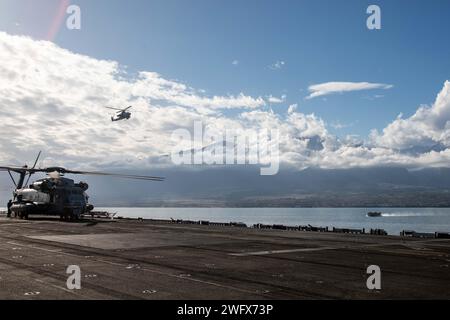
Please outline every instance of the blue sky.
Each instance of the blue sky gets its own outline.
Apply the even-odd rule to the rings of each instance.
[[[158,72],[167,79],[176,79],[198,89],[204,89],[208,95],[220,95],[244,93],[253,96],[287,96],[286,103],[272,106],[274,112],[285,112],[289,104],[297,103],[302,112],[316,114],[328,123],[341,123],[345,128],[328,130],[338,135],[355,134],[366,136],[372,128],[382,129],[400,113],[410,117],[420,104],[431,104],[449,76],[450,66],[450,44],[448,40],[450,1],[439,0],[429,1],[265,1],[248,0],[216,1],[199,0],[181,1],[120,1],[103,0],[89,1],[77,0],[70,3],[80,5],[82,12],[82,31],[69,31],[63,26],[52,41],[64,48],[100,59],[111,59],[126,65],[131,72],[146,70]],[[55,18],[59,1],[39,1],[40,7],[33,1],[1,0],[0,29],[12,34],[26,34],[38,39],[46,39],[51,23]],[[391,84],[393,89],[350,92],[307,100],[308,86],[329,81],[369,82]],[[382,30],[371,31],[366,28],[366,9],[369,4],[378,4],[382,11]],[[278,71],[269,67],[277,61],[286,62]],[[235,60],[240,62],[236,65],[231,64]]]

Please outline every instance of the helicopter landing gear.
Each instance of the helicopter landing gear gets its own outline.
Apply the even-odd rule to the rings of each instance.
[[[74,214],[71,214],[70,217],[70,221],[75,221],[73,222],[78,221],[80,220],[78,215]]]
[[[71,214],[71,212],[69,210],[65,210],[63,214],[60,215],[60,220],[63,221],[68,221]]]
[[[70,211],[66,211],[64,214],[60,215],[60,220],[63,221],[79,221],[80,216]]]
[[[28,213],[24,212],[19,212],[18,217],[20,218],[18,219],[28,220]]]

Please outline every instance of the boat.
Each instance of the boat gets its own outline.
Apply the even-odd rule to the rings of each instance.
[[[381,217],[382,215],[382,213],[380,212],[368,212],[367,215],[369,217]]]

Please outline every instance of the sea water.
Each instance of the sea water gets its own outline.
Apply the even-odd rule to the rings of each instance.
[[[392,235],[397,235],[403,230],[412,230],[418,232],[450,232],[450,208],[96,208],[95,210],[100,211],[104,210],[114,213],[121,217],[155,219],[165,219],[204,220],[218,222],[243,222],[250,226],[257,223],[270,224],[280,224],[293,226],[300,225],[324,226],[332,227],[362,229],[383,229]],[[367,217],[369,211],[383,212],[381,217]]]

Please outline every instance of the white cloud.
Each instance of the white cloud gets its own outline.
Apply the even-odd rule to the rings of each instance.
[[[363,99],[370,100],[372,101],[378,99],[384,98],[386,96],[379,94],[374,94],[376,95],[368,96],[363,97]]]
[[[443,88],[437,97],[435,103],[431,106],[421,106],[411,118],[403,119],[402,113],[390,124],[383,130],[381,134],[376,131],[372,131],[372,138],[375,143],[391,149],[413,152],[427,150],[440,150],[450,147],[450,82],[446,81]]]
[[[289,106],[288,110],[288,114],[291,114],[297,111],[298,105],[299,104],[293,104]]]
[[[0,32],[0,60],[9,62],[0,64],[0,114],[2,121],[0,132],[0,143],[4,152],[3,157],[18,161],[29,158],[39,149],[45,149],[48,156],[57,159],[73,159],[74,163],[80,162],[93,163],[100,160],[104,162],[122,162],[126,159],[134,159],[136,154],[145,153],[150,157],[166,153],[170,148],[170,134],[175,128],[184,127],[191,128],[192,123],[197,120],[214,121],[219,118],[221,110],[230,108],[241,109],[254,109],[267,104],[263,98],[248,96],[242,93],[234,95],[208,97],[180,82],[165,79],[155,72],[140,72],[136,79],[129,79],[117,62],[100,60],[77,54],[61,48],[50,42],[33,40],[27,37],[13,36]],[[112,124],[109,119],[109,111],[103,106],[123,106],[134,105],[132,121]],[[26,156],[20,150],[29,150]]]
[[[130,84],[129,90],[134,96],[138,96],[156,100],[163,100],[167,102],[192,108],[196,108],[205,112],[212,111],[210,109],[219,109],[248,108],[253,109],[265,105],[264,99],[260,97],[256,98],[247,96],[242,93],[236,96],[220,96],[206,97],[201,95],[193,89],[181,83],[162,78],[159,74],[152,72],[140,72],[138,78],[134,83]]]
[[[399,165],[412,167],[417,166],[450,166],[450,83],[446,82],[433,105],[420,107],[411,118],[397,118],[380,133],[374,131],[370,140],[365,142],[353,137],[339,138],[329,133],[325,122],[317,115],[298,112],[296,105],[291,105],[286,114],[278,114],[260,108],[270,101],[259,97],[252,97],[242,93],[223,96],[209,96],[179,81],[169,80],[154,72],[143,71],[135,78],[128,77],[118,62],[100,60],[70,52],[46,41],[36,41],[26,37],[12,36],[0,32],[0,60],[8,62],[0,64],[0,148],[0,163],[23,165],[23,162],[34,158],[38,150],[43,150],[46,157],[44,165],[59,165],[83,169],[116,166],[135,168],[150,167],[156,164],[170,165],[167,158],[161,159],[161,155],[170,154],[174,142],[170,139],[174,129],[185,128],[192,131],[194,121],[200,121],[217,132],[232,128],[253,130],[278,129],[280,133],[280,151],[281,161],[300,168],[315,166],[327,168],[343,168],[359,166]],[[103,106],[124,106],[133,105],[133,117],[128,121],[111,123],[108,110]],[[228,108],[235,108],[235,113],[223,112]],[[284,101],[285,97],[271,98]]]
[[[367,90],[380,89],[389,89],[393,87],[392,85],[384,84],[380,83],[358,82],[328,82],[326,83],[316,84],[309,87],[310,95],[305,98],[310,99],[318,97],[332,94],[348,92],[355,91]]]
[[[354,123],[342,123],[342,122],[338,120],[331,123],[330,126],[335,129],[338,130],[351,127],[354,126]]]
[[[237,60],[233,60],[232,63],[232,65],[237,66],[240,62]]]
[[[282,95],[280,98],[272,96],[273,95],[271,95],[267,97],[267,101],[272,104],[280,104],[285,102],[287,97],[286,95]]]
[[[278,70],[285,66],[285,61],[279,60],[275,62],[268,67],[272,70]]]

